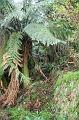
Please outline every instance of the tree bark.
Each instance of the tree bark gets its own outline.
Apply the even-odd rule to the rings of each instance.
[[[26,78],[28,79],[29,77],[29,71],[28,64],[29,60],[30,52],[32,45],[31,41],[29,40],[24,40],[23,43],[23,67],[22,71]],[[27,85],[27,80],[24,80],[24,87],[28,86]]]
[[[14,69],[11,75],[11,80],[7,89],[4,94],[0,97],[0,106],[2,106],[2,107],[14,105],[19,91],[19,81],[17,77],[17,71],[18,70]]]

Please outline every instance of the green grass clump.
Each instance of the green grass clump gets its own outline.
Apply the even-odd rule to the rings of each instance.
[[[74,71],[76,72],[68,72],[64,74],[59,76],[59,78],[58,78],[55,86],[59,86],[64,83],[66,83],[66,84],[74,80],[77,81],[79,80],[79,71]]]

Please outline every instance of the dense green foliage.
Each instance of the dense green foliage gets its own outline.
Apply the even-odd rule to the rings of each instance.
[[[79,103],[79,64],[79,1],[77,0],[24,0],[20,3],[15,3],[9,0],[0,0],[0,102],[0,107],[9,107],[4,110],[0,109],[0,119],[5,119],[5,117],[12,120],[79,120],[79,111],[78,107]],[[10,104],[15,106],[11,108]],[[4,103],[2,106],[1,104]],[[5,88],[6,85],[6,90]]]
[[[41,113],[31,112],[30,114],[30,111],[26,111],[25,109],[18,107],[19,108],[15,107],[17,108],[12,109],[14,108],[8,110],[9,114],[11,114],[10,119],[13,120],[20,120],[18,119],[27,120],[47,120],[51,119],[51,115],[52,116],[50,112],[46,111],[45,110],[40,112]]]

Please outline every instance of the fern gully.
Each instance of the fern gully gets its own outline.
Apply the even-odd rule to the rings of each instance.
[[[4,17],[4,19],[0,21],[0,28],[5,30],[4,31],[6,32],[6,28],[7,29],[9,37],[10,38],[6,41],[6,39],[4,40],[8,43],[6,44],[5,48],[5,51],[3,55],[3,61],[2,63],[3,71],[9,68],[9,75],[11,80],[10,81],[8,88],[6,92],[2,97],[1,95],[0,101],[3,105],[4,106],[9,105],[10,102],[10,105],[13,105],[18,93],[19,89],[19,81],[17,80],[22,80],[24,83],[25,89],[26,87],[30,81],[29,80],[29,72],[28,65],[29,57],[31,50],[32,46],[32,42],[37,41],[43,43],[43,44],[49,46],[51,43],[51,45],[56,44],[61,42],[64,43],[64,42],[54,37],[53,36],[49,29],[49,27],[45,25],[45,23],[49,24],[47,22],[45,13],[43,13],[48,9],[46,9],[48,4],[49,4],[48,0],[40,1],[36,2],[38,3],[33,4],[32,5],[32,0],[31,1],[31,2],[27,2],[27,0],[25,0],[25,2],[23,8],[23,9],[17,11],[16,9],[10,12],[10,14],[6,14]],[[40,12],[40,10],[43,15],[42,17],[40,13]],[[14,90],[16,90],[16,96],[14,91]],[[6,7],[5,5],[4,8]],[[1,0],[3,1],[5,0]],[[45,11],[43,10],[45,9]],[[44,9],[43,8],[44,6]]]

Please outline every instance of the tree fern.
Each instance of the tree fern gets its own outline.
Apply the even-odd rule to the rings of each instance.
[[[16,9],[10,13],[11,14],[6,15],[5,19],[2,21],[1,22],[1,27],[8,28],[11,27],[11,29],[13,28],[11,24],[10,26],[10,22],[11,22],[13,18],[15,18],[19,19],[19,20],[21,24],[22,27],[24,23],[22,22],[24,18],[25,20],[26,18],[26,24],[23,26],[26,28],[22,29],[22,28],[19,30],[17,31],[20,31],[24,32],[29,35],[32,40],[37,40],[38,42],[42,42],[44,45],[47,44],[47,46],[59,43],[60,42],[64,43],[64,42],[60,40],[55,38],[52,34],[46,26],[45,28],[45,23],[43,24],[40,24],[42,23],[43,23],[43,20],[46,22],[47,22],[45,18],[45,14],[42,16],[44,17],[42,20],[41,14],[39,14],[41,10],[42,13],[44,13],[46,9],[45,5],[46,6],[51,3],[50,1],[46,0],[47,1],[43,0],[45,1],[35,2],[35,4],[31,3],[30,4],[29,6],[25,5],[25,9],[26,9],[25,11],[21,10],[19,10],[17,11]],[[3,68],[6,69],[9,67],[10,67],[10,74],[17,64],[17,66],[20,66],[21,64],[22,59],[20,54],[19,53],[19,49],[20,51],[21,45],[22,43],[20,39],[22,38],[22,36],[20,32],[16,33],[12,33],[12,34],[9,39],[7,43],[6,49],[6,53],[3,56]],[[40,21],[39,21],[39,17],[40,19]],[[40,22],[41,21],[42,22],[40,23]],[[15,21],[14,22],[15,24]]]
[[[45,20],[46,22],[46,16],[44,12],[45,12],[47,8],[45,7],[47,6],[54,0],[48,1],[50,0],[44,0],[39,2],[35,2],[35,4],[33,4],[32,0],[31,1],[30,3],[29,1],[27,5],[27,0],[24,0],[24,5],[21,11],[19,8],[19,10],[15,9],[9,14],[8,13],[8,17],[7,15],[3,21],[2,20],[1,26],[6,26],[4,27],[8,26],[8,25],[13,18],[13,17],[18,19],[22,21],[24,19],[26,19],[26,25],[30,22],[37,21],[35,22],[40,22],[44,23]]]
[[[24,74],[20,72],[18,68],[18,67],[22,67],[22,60],[23,62],[22,54],[19,53],[19,51],[23,49],[21,49],[22,41],[22,36],[20,32],[17,33],[15,32],[13,33],[12,34],[7,42],[7,44],[5,50],[5,54],[3,54],[3,60],[2,64],[3,66],[3,70],[7,69],[9,67],[10,68],[9,72],[9,76],[16,67],[17,69],[17,76],[21,75],[20,76],[20,80],[25,80],[27,83],[28,85],[30,78],[27,78],[29,77],[22,75]]]

